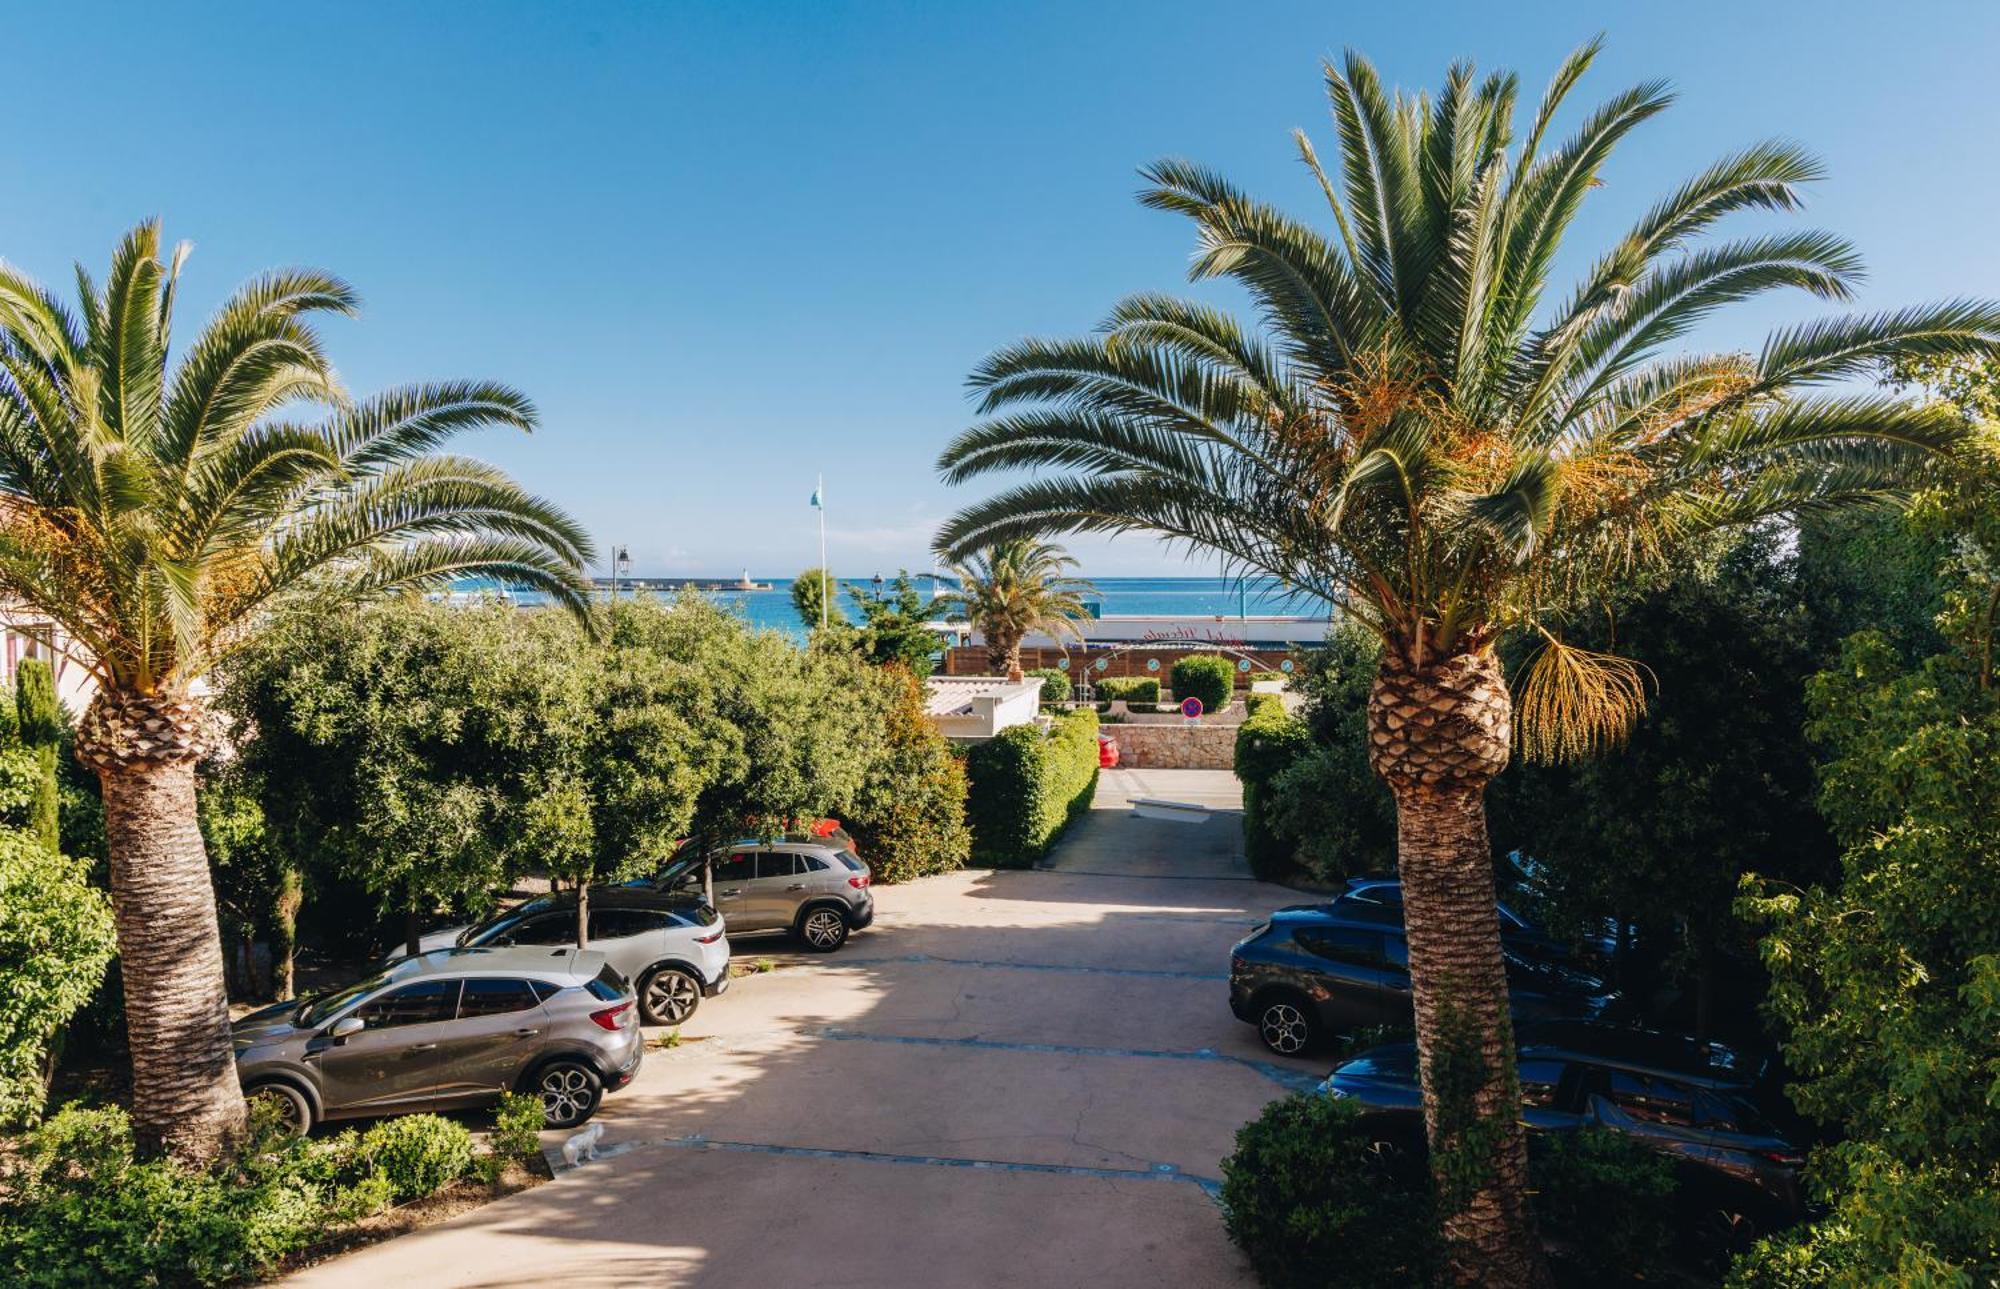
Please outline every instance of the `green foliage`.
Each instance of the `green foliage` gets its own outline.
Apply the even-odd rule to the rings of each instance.
[[[37,768],[33,794],[28,809],[27,829],[51,852],[60,850],[59,796],[57,762],[58,749],[65,733],[62,711],[52,670],[46,660],[31,658],[21,660],[16,670],[18,729],[21,746],[35,757]]]
[[[494,1126],[489,1138],[489,1145],[494,1154],[504,1160],[528,1164],[540,1159],[540,1137],[545,1121],[544,1107],[537,1096],[509,1091],[503,1094],[494,1114]]]
[[[1191,697],[1199,698],[1206,712],[1218,712],[1228,705],[1233,693],[1237,668],[1228,659],[1213,655],[1188,655],[1175,661],[1171,670],[1171,689],[1176,703]]]
[[[936,666],[933,656],[941,650],[940,638],[927,627],[934,609],[920,596],[907,570],[902,570],[888,588],[870,592],[851,585],[848,591],[862,622],[851,638],[852,647],[873,665],[898,665],[917,677],[929,676]]]
[[[1593,1127],[1534,1140],[1531,1168],[1536,1188],[1536,1215],[1543,1233],[1580,1284],[1603,1285],[1672,1264],[1676,1183],[1672,1160],[1627,1135]]]
[[[35,1120],[42,1112],[50,1042],[95,993],[115,949],[115,935],[106,895],[89,884],[83,863],[46,850],[36,838],[13,828],[0,828],[0,1125]]]
[[[1096,712],[1084,708],[1056,717],[1047,735],[1036,725],[1016,726],[972,747],[967,754],[968,796],[967,814],[972,833],[971,863],[1000,868],[1028,867],[1044,856],[1061,832],[1091,805],[1099,769]]]
[[[812,567],[801,571],[790,583],[790,598],[801,623],[809,633],[822,627],[822,611],[824,607],[825,622],[828,627],[847,626],[848,621],[838,599],[839,582],[826,568]]]
[[[966,820],[967,782],[965,769],[925,710],[923,684],[903,669],[891,666],[875,675],[878,736],[882,741],[881,754],[876,757],[843,820],[878,881],[895,882],[962,868],[968,857],[972,838]]]
[[[403,1129],[393,1149],[384,1130],[412,1120],[388,1120],[362,1138],[350,1131],[331,1138],[295,1139],[253,1117],[253,1136],[236,1155],[201,1168],[136,1155],[129,1120],[120,1108],[84,1109],[67,1106],[0,1156],[0,1282],[28,1289],[91,1289],[103,1285],[219,1286],[263,1278],[337,1228],[386,1207],[400,1194],[427,1194],[464,1173],[441,1174],[461,1153],[445,1144],[451,1132],[430,1128]],[[463,1129],[428,1116],[417,1117],[465,1136]]]
[[[1106,677],[1093,683],[1095,697],[1101,701],[1113,701],[1122,700],[1132,704],[1159,704],[1161,696],[1161,688],[1159,680],[1153,677]]]
[[[1438,1262],[1428,1183],[1420,1168],[1398,1167],[1392,1157],[1371,1150],[1376,1135],[1348,1101],[1313,1093],[1298,1093],[1268,1104],[1260,1116],[1237,1131],[1235,1152],[1224,1160],[1221,1198],[1228,1235],[1245,1252],[1262,1284],[1273,1289],[1372,1289],[1386,1285],[1427,1284]]]
[[[1233,770],[1243,785],[1243,821],[1246,857],[1254,873],[1267,881],[1284,878],[1294,861],[1295,839],[1274,829],[1271,822],[1271,793],[1278,775],[1311,750],[1310,735],[1306,723],[1286,713],[1282,703],[1258,703],[1236,733]]]
[[[1567,639],[1586,648],[1616,650],[1646,668],[1653,695],[1625,748],[1577,766],[1515,765],[1487,795],[1496,853],[1521,850],[1541,866],[1529,902],[1536,917],[1559,933],[1580,934],[1609,918],[1634,925],[1644,953],[1621,963],[1622,985],[1636,999],[1686,996],[1694,1005],[1655,1023],[1741,1034],[1759,1030],[1752,1010],[1760,988],[1747,930],[1732,911],[1737,883],[1750,868],[1796,884],[1819,880],[1831,871],[1836,849],[1813,805],[1812,750],[1804,736],[1806,680],[1818,666],[1784,534],[1758,531],[1718,554],[1713,562],[1638,596],[1609,615],[1578,623]]]
[[[1069,673],[1059,668],[1043,668],[1026,672],[1026,676],[1039,679],[1043,686],[1040,701],[1043,706],[1056,706],[1069,702],[1072,694],[1072,683]]]
[[[398,1201],[431,1195],[470,1170],[474,1147],[469,1130],[456,1122],[431,1114],[417,1114],[382,1120],[361,1136],[358,1152],[362,1164],[386,1180]]]
[[[257,784],[239,760],[206,766],[199,783],[197,803],[199,824],[210,861],[234,997],[289,997],[298,912],[303,896],[303,875],[286,850],[277,845],[265,820]],[[263,978],[257,971],[253,944],[260,939],[269,945],[273,970],[271,978]]]
[[[1871,1279],[1863,1260],[1865,1250],[1854,1232],[1835,1221],[1820,1221],[1762,1240],[1732,1267],[1725,1283],[1729,1289],[1826,1289],[1837,1285],[1892,1284],[1912,1287],[1920,1285],[1966,1285],[1966,1280],[1955,1276],[1929,1280],[1918,1276],[1887,1280]]]

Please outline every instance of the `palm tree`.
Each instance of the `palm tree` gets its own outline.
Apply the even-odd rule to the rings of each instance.
[[[122,239],[102,290],[79,266],[77,312],[20,272],[0,264],[0,595],[61,625],[99,688],[77,731],[77,754],[101,779],[133,1071],[133,1122],[141,1141],[196,1160],[213,1154],[240,1128],[245,1112],[232,1057],[215,899],[196,817],[194,764],[211,741],[198,681],[271,611],[310,595],[346,599],[480,572],[544,590],[579,613],[586,602],[579,571],[589,543],[573,521],[484,463],[432,451],[457,431],[492,424],[532,427],[533,407],[515,391],[487,383],[420,385],[352,402],[342,391],[307,315],[354,312],[357,298],[344,282],[318,271],[274,271],[243,286],[176,359],[169,356],[172,311],[186,244],[162,261],[158,223],[147,222]],[[317,422],[289,419],[294,410],[318,407]]]
[[[952,569],[961,589],[942,598],[948,606],[962,612],[984,637],[990,671],[1016,681],[1022,679],[1021,643],[1026,635],[1039,631],[1058,637],[1067,634],[1081,637],[1075,624],[1089,616],[1082,597],[1094,590],[1089,583],[1067,576],[1078,563],[1059,546],[1023,539],[1001,541],[965,556]]]
[[[1643,677],[1631,663],[1564,645],[1561,618],[1727,525],[1894,492],[1961,433],[1946,411],[1829,387],[1895,356],[1994,353],[2000,307],[1964,302],[1816,321],[1773,333],[1757,354],[1668,354],[1667,349],[1719,306],[1782,286],[1845,301],[1860,265],[1848,243],[1816,231],[1713,242],[1702,236],[1732,211],[1791,211],[1820,167],[1796,147],[1768,142],[1724,158],[1651,206],[1564,297],[1548,292],[1562,239],[1616,144],[1671,102],[1664,84],[1641,84],[1592,111],[1568,140],[1549,147],[1551,120],[1598,50],[1594,41],[1567,58],[1523,135],[1515,135],[1516,77],[1452,66],[1437,97],[1386,93],[1374,69],[1355,53],[1324,71],[1341,149],[1336,179],[1301,132],[1297,148],[1328,202],[1331,227],[1323,233],[1254,200],[1208,170],[1174,159],[1149,167],[1143,204],[1190,217],[1200,238],[1192,278],[1233,278],[1256,304],[1256,328],[1206,305],[1152,293],[1126,298],[1087,339],[1021,341],[992,354],[970,380],[986,417],[952,441],[939,465],[949,482],[1029,466],[1055,469],[960,511],[939,532],[942,553],[1057,533],[1148,531],[1315,594],[1378,635],[1384,648],[1368,711],[1369,755],[1396,800],[1424,1107],[1444,1231],[1457,1279],[1501,1286],[1543,1277],[1524,1198],[1525,1156],[1482,791],[1511,755],[1574,757],[1619,741],[1643,705]],[[1519,715],[1494,650],[1508,633],[1526,633],[1539,648],[1517,676]]]

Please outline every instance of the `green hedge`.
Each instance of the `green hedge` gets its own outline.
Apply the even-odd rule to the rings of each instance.
[[[1271,791],[1276,778],[1312,751],[1311,733],[1305,722],[1288,714],[1274,695],[1252,695],[1248,717],[1237,731],[1233,769],[1243,785],[1243,819],[1245,854],[1254,874],[1268,880],[1282,877],[1293,864],[1293,846],[1271,823]]]
[[[967,817],[972,830],[972,863],[977,866],[1009,868],[1028,867],[1044,856],[1066,826],[1091,805],[1098,774],[1097,715],[1087,708],[1056,717],[1047,735],[1036,725],[1016,726],[970,748],[965,762],[969,781]]]
[[[1094,688],[1097,699],[1105,701],[1123,700],[1129,703],[1159,704],[1161,692],[1159,680],[1153,677],[1108,677],[1095,683]]]
[[[1228,659],[1214,655],[1190,655],[1175,661],[1171,671],[1171,684],[1175,701],[1182,701],[1191,696],[1199,698],[1205,710],[1211,712],[1219,711],[1227,705],[1233,693],[1237,669]]]
[[[1046,706],[1066,703],[1071,697],[1072,688],[1069,673],[1057,668],[1043,668],[1026,672],[1026,677],[1039,679],[1042,683],[1041,703]]]

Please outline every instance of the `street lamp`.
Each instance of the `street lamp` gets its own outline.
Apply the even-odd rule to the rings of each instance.
[[[628,548],[623,545],[617,545],[612,548],[612,571],[610,593],[611,600],[615,603],[618,595],[618,582],[621,575],[629,575],[631,565]]]

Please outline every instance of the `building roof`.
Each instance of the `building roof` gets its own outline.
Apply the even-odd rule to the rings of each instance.
[[[1024,693],[1039,691],[1041,680],[1010,681],[1001,677],[947,677],[933,676],[926,678],[926,710],[932,718],[974,714],[978,698],[996,700]]]

